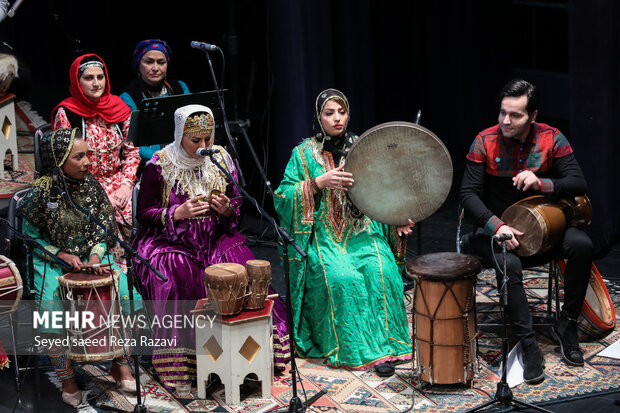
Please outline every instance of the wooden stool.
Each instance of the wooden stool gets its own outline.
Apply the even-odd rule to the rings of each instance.
[[[205,388],[211,373],[217,374],[225,387],[225,403],[236,405],[240,404],[240,386],[248,374],[254,373],[261,382],[262,398],[271,398],[271,387],[273,379],[272,326],[271,314],[273,306],[273,301],[267,298],[264,308],[256,311],[243,311],[239,314],[234,316],[217,316],[211,327],[209,318],[205,317],[204,322],[195,322],[196,342],[197,384],[199,398],[204,400],[206,393]],[[208,299],[203,299],[198,302],[194,316],[198,315]],[[210,312],[209,317],[213,319],[214,314]]]
[[[17,136],[16,132],[17,126],[15,116],[15,110],[14,105],[15,95],[11,94],[0,96],[0,154],[2,157],[0,160],[0,179],[5,179],[4,160],[7,150],[10,150],[12,154],[13,170],[15,172],[18,168],[18,157]]]

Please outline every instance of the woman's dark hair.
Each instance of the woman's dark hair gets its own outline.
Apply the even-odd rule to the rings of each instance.
[[[504,97],[514,97],[527,96],[527,112],[531,115],[534,111],[538,110],[538,97],[537,88],[530,83],[522,79],[513,79],[506,84],[501,90],[498,97],[500,105]]]

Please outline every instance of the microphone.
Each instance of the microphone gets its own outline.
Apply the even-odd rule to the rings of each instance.
[[[191,47],[196,49],[200,49],[206,51],[212,51],[221,50],[218,46],[204,42],[192,41],[191,43]]]
[[[47,206],[48,209],[58,209],[58,201],[59,189],[57,179],[58,181],[58,174],[55,168],[52,174],[52,182],[48,201]]]
[[[202,149],[200,148],[196,150],[196,155],[199,157],[206,157],[220,152],[219,149]]]
[[[498,234],[493,236],[492,239],[496,241],[501,242],[512,239],[513,237],[514,236],[510,233],[505,233],[501,234]]]
[[[25,0],[17,0],[13,5],[6,15],[10,18],[13,18],[17,10],[20,7],[21,3]]]

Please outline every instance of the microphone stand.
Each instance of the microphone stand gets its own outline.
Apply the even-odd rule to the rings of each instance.
[[[205,54],[210,70],[211,75],[213,80],[220,107],[222,111],[223,122],[226,133],[226,135],[231,147],[233,155],[234,155],[233,160],[237,169],[240,183],[244,188],[246,185],[245,179],[239,164],[239,155],[235,145],[234,140],[231,135],[226,114],[225,106],[222,91],[219,87],[217,81],[208,50],[204,50]]]
[[[465,412],[469,413],[477,411],[497,403],[502,407],[512,407],[512,409],[518,408],[519,406],[533,409],[545,413],[554,413],[550,411],[530,403],[514,398],[511,390],[507,382],[507,368],[508,344],[507,323],[508,301],[507,286],[508,280],[506,268],[507,264],[506,240],[501,239],[502,252],[503,258],[503,273],[500,286],[498,286],[500,295],[500,299],[502,307],[502,365],[501,380],[497,385],[497,389],[493,399]]]
[[[83,214],[88,220],[92,222],[104,231],[108,237],[119,243],[123,248],[128,259],[127,272],[127,284],[129,295],[131,316],[135,318],[135,311],[133,299],[133,293],[134,281],[132,267],[132,259],[135,257],[152,271],[163,281],[168,281],[168,278],[155,268],[146,260],[126,241],[119,238],[116,233],[112,233],[106,226],[81,206],[75,203],[69,195],[59,186],[59,195],[69,202],[72,206]],[[132,355],[134,366],[136,385],[136,402],[133,413],[146,413],[148,410],[142,401],[141,392],[139,362],[139,358],[135,351]],[[112,406],[101,405],[100,408],[119,413],[126,413],[126,411]]]
[[[249,200],[254,205],[257,210],[273,227],[280,241],[279,244],[282,248],[283,268],[285,277],[287,298],[286,302],[287,320],[287,327],[289,331],[290,342],[291,364],[292,395],[288,407],[284,407],[269,411],[279,412],[279,411],[295,413],[305,412],[307,407],[324,395],[326,391],[322,389],[304,402],[298,397],[297,390],[297,369],[295,357],[296,349],[292,313],[291,302],[288,249],[288,245],[293,246],[302,257],[306,259],[307,255],[296,243],[283,227],[277,225],[274,219],[259,205],[257,201],[246,192],[235,180],[228,171],[215,160],[214,153],[210,153],[210,158],[214,165],[216,165],[235,186],[243,196]]]
[[[229,122],[239,129],[244,139],[257,166],[259,172],[264,182],[268,192],[273,199],[274,194],[270,180],[268,179],[255,151],[248,136],[247,129],[250,125],[250,120],[243,121],[242,120],[238,120]]]

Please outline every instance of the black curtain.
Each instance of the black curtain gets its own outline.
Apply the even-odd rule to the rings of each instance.
[[[498,110],[497,92],[511,77],[522,76],[538,84],[541,96],[540,120],[560,128],[567,136],[586,175],[595,212],[589,232],[600,252],[617,240],[620,232],[620,209],[615,161],[620,155],[614,116],[618,111],[619,73],[618,54],[618,7],[614,0],[599,0],[592,2],[553,0],[544,1],[484,0],[475,2],[423,0],[402,1],[390,0],[230,0],[226,2],[199,2],[183,0],[157,7],[147,1],[93,0],[25,0],[14,18],[0,22],[0,35],[11,43],[31,70],[33,86],[26,97],[46,120],[52,107],[68,95],[68,69],[77,49],[100,54],[109,66],[113,93],[118,93],[131,81],[130,56],[137,41],[150,37],[162,38],[170,42],[173,52],[169,77],[185,80],[193,91],[212,90],[213,84],[203,53],[188,47],[192,39],[216,44],[225,51],[225,64],[218,54],[211,54],[217,75],[225,68],[224,86],[230,90],[227,103],[229,120],[250,120],[249,138],[274,188],[278,186],[293,147],[310,134],[314,100],[319,91],[332,86],[343,91],[351,102],[351,130],[359,134],[380,123],[391,121],[414,121],[417,110],[422,110],[421,124],[435,133],[445,144],[453,158],[454,182],[447,205],[454,206],[467,151],[477,132],[496,123]],[[247,145],[240,139],[241,166],[247,178],[249,192],[261,200],[268,210],[272,206]]]
[[[440,137],[450,151],[454,167],[454,183],[447,203],[455,205],[466,153],[476,133],[497,122],[498,107],[497,92],[512,77],[523,77],[534,82],[540,88],[541,102],[539,120],[560,128],[569,138],[588,180],[595,211],[592,225],[588,230],[600,253],[619,237],[618,172],[612,163],[620,155],[612,115],[617,112],[618,80],[618,8],[613,0],[590,2],[536,2],[501,0],[471,2],[419,0],[408,2],[382,1],[333,1],[269,0],[270,61],[273,77],[271,108],[271,150],[275,158],[270,171],[275,182],[279,181],[292,148],[310,134],[314,98],[320,90],[329,87],[339,88],[348,96],[351,104],[351,130],[360,133],[379,123],[396,120],[413,121],[418,108],[422,110],[422,124]]]
[[[615,0],[601,0],[593,2],[570,1],[570,23],[569,27],[570,85],[571,142],[588,182],[589,194],[594,210],[593,219],[589,231],[598,252],[604,252],[613,242],[618,240],[620,232],[620,177],[618,160],[620,156],[620,133],[615,121],[620,113],[619,95],[620,91],[620,6]]]

